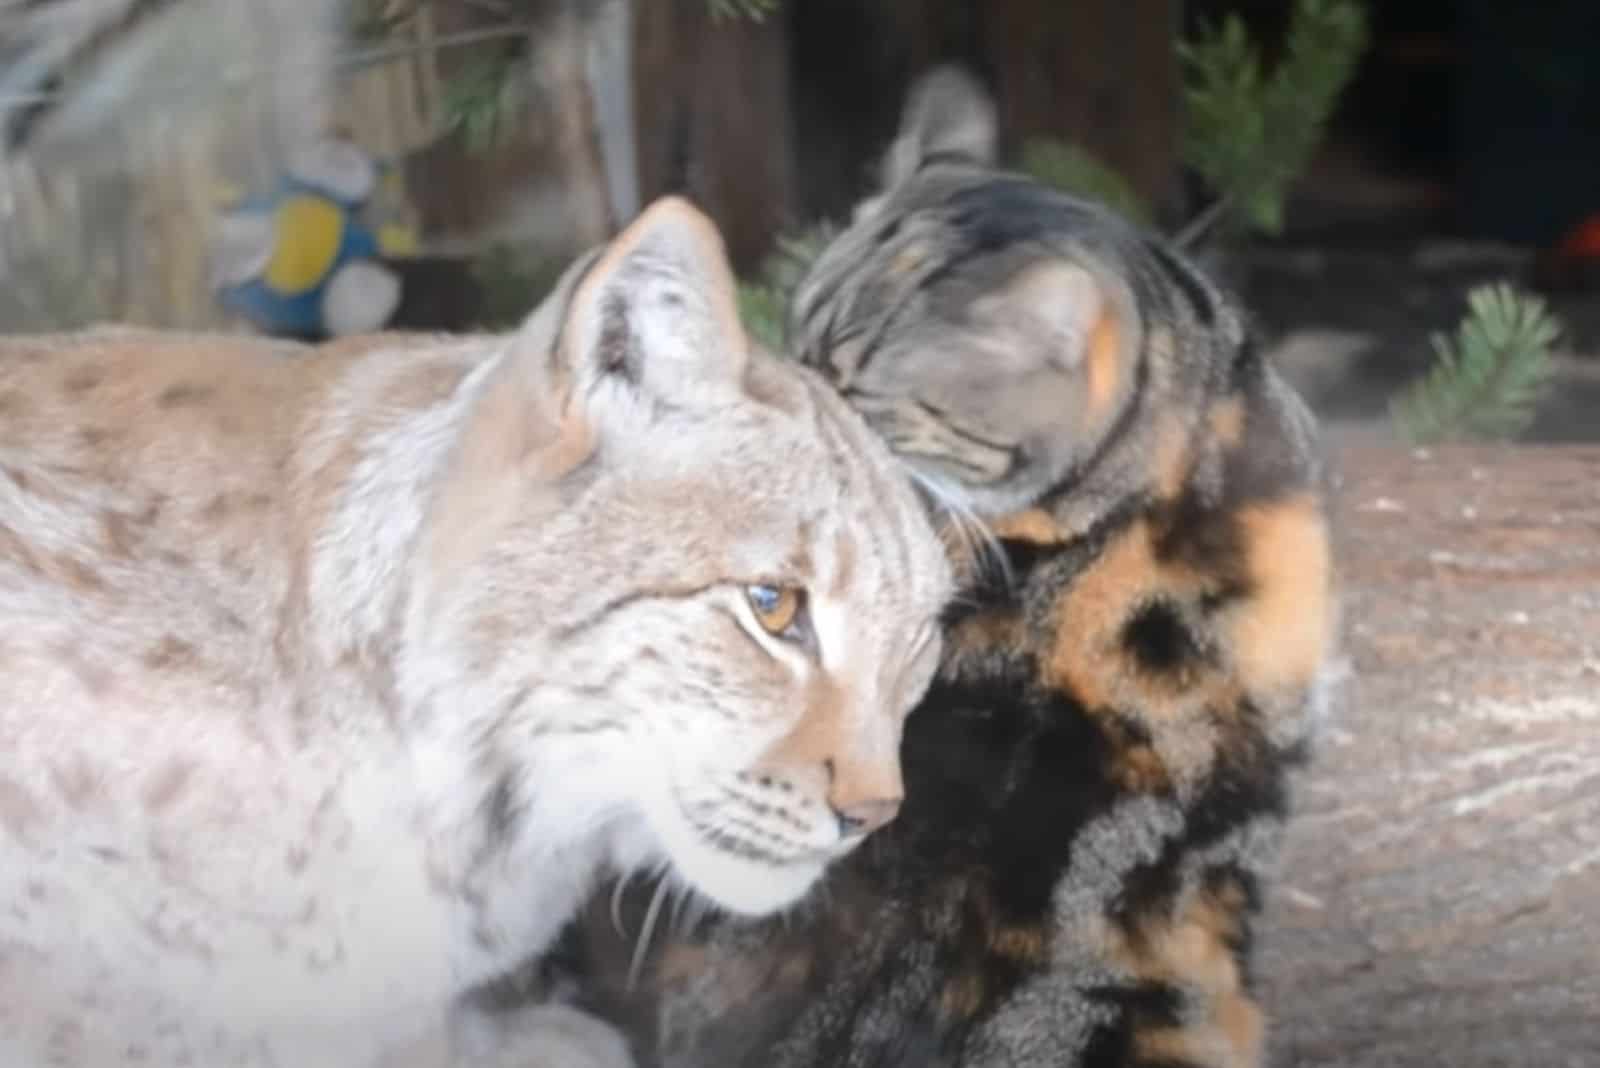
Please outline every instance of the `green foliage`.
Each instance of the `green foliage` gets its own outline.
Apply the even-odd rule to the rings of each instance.
[[[528,100],[530,81],[523,63],[512,54],[500,53],[471,58],[445,83],[441,97],[441,114],[447,128],[461,133],[466,148],[472,152],[486,151],[494,146],[505,131],[514,127]]]
[[[1281,230],[1287,188],[1308,163],[1323,134],[1325,125],[1368,42],[1366,9],[1356,0],[1296,0],[1281,60],[1269,76],[1263,70],[1259,51],[1237,15],[1229,15],[1219,27],[1208,25],[1191,41],[1177,43],[1185,74],[1182,158],[1231,206],[1225,227],[1242,225],[1274,235]]]
[[[531,87],[525,60],[515,49],[502,48],[466,61],[444,85],[441,102],[442,120],[447,129],[460,132],[467,151],[478,153],[493,149],[505,131],[513,129],[526,108]],[[369,0],[356,8],[356,30],[370,37],[383,37],[415,12],[415,8],[428,1],[421,0],[396,12],[393,0]],[[744,18],[759,22],[778,9],[783,0],[706,0],[713,22]]]
[[[797,233],[778,236],[774,251],[765,258],[754,279],[739,283],[738,298],[740,314],[746,328],[759,343],[776,352],[783,348],[785,329],[784,322],[790,296],[809,267],[837,232],[837,228],[827,223],[819,223]]]
[[[1140,223],[1149,223],[1149,211],[1142,199],[1121,175],[1080,146],[1050,138],[1036,138],[1028,141],[1023,147],[1019,163],[1022,170],[1037,180],[1070,194],[1101,202],[1121,215]]]
[[[1392,416],[1414,444],[1465,438],[1508,440],[1519,436],[1532,421],[1534,409],[1549,380],[1551,347],[1561,333],[1560,325],[1547,312],[1542,298],[1516,293],[1509,284],[1479,286],[1468,294],[1469,312],[1458,327],[1455,343],[1440,335],[1432,337],[1437,359],[1428,373],[1391,402]]]
[[[759,282],[740,282],[737,294],[740,318],[752,339],[773,352],[781,352],[784,337],[785,298],[774,286]]]
[[[534,247],[502,243],[491,247],[474,258],[472,266],[474,277],[482,290],[482,304],[478,325],[485,329],[509,329],[521,322],[549,293],[570,261],[565,257],[549,255]]]

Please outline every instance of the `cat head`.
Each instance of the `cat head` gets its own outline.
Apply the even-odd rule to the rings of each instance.
[[[1174,397],[1193,383],[1181,353],[1148,358],[1157,334],[1179,285],[1215,305],[1209,286],[1136,228],[1104,208],[995,166],[995,110],[979,83],[959,68],[943,66],[912,86],[898,133],[884,158],[883,188],[858,206],[851,224],[825,247],[794,292],[787,329],[791,349],[830,379],[935,494],[989,517],[1037,503],[1094,462],[1148,389]],[[1126,491],[1137,491],[1137,475],[1126,474]],[[1177,284],[1160,278],[1173,271],[1185,276]]]
[[[663,865],[714,902],[739,913],[765,913],[798,899],[825,867],[895,814],[903,792],[898,752],[903,720],[926,688],[941,651],[938,617],[953,582],[943,549],[909,482],[865,424],[812,372],[751,348],[737,317],[734,282],[719,235],[706,217],[680,198],[653,204],[609,245],[580,259],[494,362],[469,384],[471,411],[437,502],[429,542],[428,638],[488,703],[474,743],[506,823],[530,804],[564,804],[608,839],[619,868]],[[533,751],[559,754],[559,765],[532,761]]]

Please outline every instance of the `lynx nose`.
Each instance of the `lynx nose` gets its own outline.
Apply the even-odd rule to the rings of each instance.
[[[901,803],[901,798],[884,798],[857,802],[834,810],[842,835],[846,837],[867,835],[891,822],[897,816]]]

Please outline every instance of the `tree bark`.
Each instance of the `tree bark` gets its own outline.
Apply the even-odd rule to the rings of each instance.
[[[1149,205],[1160,211],[1175,191],[1179,131],[1179,71],[1173,44],[1179,27],[1177,5],[1171,0],[1011,0],[981,6],[980,33],[985,43],[984,55],[994,80],[1004,153],[1013,156],[1027,139],[1045,135],[1077,143],[1121,174]]]
[[[1278,887],[1271,894],[1261,945],[1263,993],[1272,1015],[1272,1064],[1281,1068],[1483,1068],[1600,1065],[1600,448],[1468,447],[1412,452],[1393,447],[1351,446],[1336,454],[1343,474],[1339,511],[1351,677],[1299,798]]]
[[[613,215],[590,81],[591,47],[606,28],[593,20],[584,0],[538,0],[526,8],[533,27],[528,36],[527,107],[507,117],[514,125],[499,134],[493,146],[476,150],[457,132],[448,133],[406,160],[406,177],[431,247],[440,252],[467,252],[494,240],[528,240],[554,253],[573,254],[607,239],[620,222]],[[506,17],[495,9],[448,2],[435,8],[439,36],[503,25]],[[437,55],[440,76],[447,81],[463,73],[467,65],[506,51],[511,42],[490,42],[465,48],[443,49]]]
[[[745,18],[718,20],[710,15],[705,0],[651,0],[636,5],[634,21],[634,103],[640,198],[644,203],[667,192],[682,192],[697,202],[719,224],[736,270],[754,268],[779,229],[789,221],[793,166],[790,129],[787,44],[783,18],[775,13],[758,22]]]

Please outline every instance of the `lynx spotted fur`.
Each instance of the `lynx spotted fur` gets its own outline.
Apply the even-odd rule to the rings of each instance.
[[[686,202],[668,198],[567,272],[553,296],[511,337],[354,339],[317,349],[260,341],[118,329],[0,340],[0,1062],[9,1067],[129,1065],[336,1068],[469,1062],[539,1068],[459,1021],[462,993],[542,950],[601,875],[657,870],[731,913],[762,914],[787,906],[898,806],[900,728],[938,661],[950,565],[912,490],[864,423],[812,374],[750,349],[735,317],[732,280],[714,227]]]

